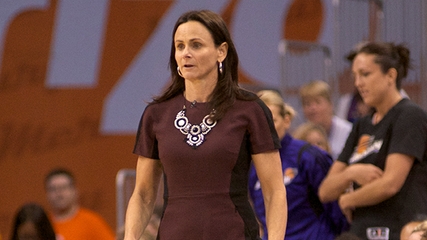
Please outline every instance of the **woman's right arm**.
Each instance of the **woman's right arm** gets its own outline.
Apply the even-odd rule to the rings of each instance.
[[[338,199],[349,187],[352,182],[356,182],[360,185],[364,185],[382,176],[383,172],[381,169],[372,164],[367,164],[361,163],[353,164],[349,166],[345,163],[341,162],[337,160],[332,165],[327,175],[320,185],[318,194],[320,201],[324,203],[334,201]]]
[[[148,223],[152,214],[156,200],[159,183],[162,175],[162,167],[160,161],[140,156],[139,155],[136,170],[136,179],[134,191],[129,201],[126,213],[125,228],[125,240],[135,240],[139,239]]]
[[[351,181],[348,175],[344,174],[347,167],[347,164],[339,161],[335,161],[330,168],[328,173],[324,179],[319,187],[318,193],[320,201],[324,203],[332,201],[337,200],[340,195],[350,186]]]

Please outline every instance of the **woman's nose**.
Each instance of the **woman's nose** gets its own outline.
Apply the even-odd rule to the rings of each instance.
[[[191,55],[190,51],[188,47],[187,47],[183,50],[182,54],[184,55],[181,57],[185,58],[187,58],[191,57]]]
[[[353,80],[354,78],[354,86],[357,87],[361,85],[361,80],[359,76],[354,76]]]

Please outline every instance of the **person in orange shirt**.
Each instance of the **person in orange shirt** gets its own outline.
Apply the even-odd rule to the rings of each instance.
[[[50,216],[56,233],[61,236],[61,239],[66,240],[115,240],[115,235],[113,231],[104,219],[97,213],[88,209],[80,207],[78,200],[78,192],[75,183],[75,179],[72,173],[65,169],[55,169],[48,173],[45,179],[45,188],[48,200],[51,210]]]

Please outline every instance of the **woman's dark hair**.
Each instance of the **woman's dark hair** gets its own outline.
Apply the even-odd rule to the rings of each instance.
[[[397,45],[393,43],[389,42],[369,42],[364,44],[348,54],[347,59],[352,62],[356,56],[361,53],[370,54],[376,55],[375,59],[375,63],[379,64],[383,73],[387,73],[390,68],[393,68],[397,70],[396,85],[397,89],[400,89],[402,80],[407,76],[408,71],[411,67],[410,52],[408,48],[401,44]]]
[[[174,36],[179,26],[184,23],[191,21],[196,21],[204,25],[210,33],[213,39],[215,46],[218,47],[224,42],[228,44],[228,48],[227,55],[223,62],[223,70],[222,74],[218,71],[218,82],[210,97],[209,101],[213,109],[215,109],[215,115],[213,116],[213,120],[218,120],[222,118],[227,110],[233,104],[236,99],[240,99],[247,100],[256,98],[256,95],[244,95],[238,85],[238,56],[237,52],[226,25],[222,18],[214,12],[207,10],[202,10],[198,11],[189,11],[180,16],[173,29],[169,66],[171,73],[172,83],[161,96],[154,98],[153,103],[162,102],[184,92],[185,88],[184,78],[180,77],[177,71],[177,63],[175,59],[175,51]]]
[[[44,210],[39,204],[35,203],[27,203],[20,208],[16,214],[14,221],[14,224],[12,229],[11,240],[19,240],[18,235],[18,230],[21,225],[27,222],[32,222],[34,225],[37,231],[39,239],[48,240],[55,240],[56,238],[54,230],[48,217]]]

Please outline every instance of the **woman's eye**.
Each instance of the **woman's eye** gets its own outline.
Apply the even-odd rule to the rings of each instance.
[[[201,46],[201,44],[197,42],[196,42],[192,44],[193,48],[200,48]]]
[[[176,49],[180,50],[184,49],[184,45],[182,44],[178,44],[177,46],[176,44]]]

